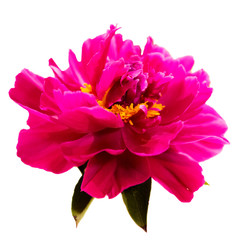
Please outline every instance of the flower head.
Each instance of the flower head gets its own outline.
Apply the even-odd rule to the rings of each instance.
[[[95,38],[86,40],[83,45],[81,61],[78,61],[74,53],[69,50],[69,68],[63,72],[51,58],[49,64],[54,73],[54,77],[43,78],[25,69],[17,75],[15,87],[10,90],[10,97],[29,112],[28,124],[30,128],[26,130],[21,130],[17,147],[17,153],[21,160],[28,165],[56,173],[61,173],[67,171],[75,166],[81,166],[87,163],[82,184],[82,190],[94,197],[101,198],[105,196],[112,198],[128,188],[142,183],[151,177],[158,182],[181,201],[186,202],[191,201],[194,192],[200,188],[205,182],[199,162],[206,160],[219,153],[227,141],[224,137],[227,127],[224,121],[215,110],[205,103],[212,94],[208,74],[203,70],[190,72],[194,62],[191,56],[173,59],[165,49],[154,44],[152,38],[149,37],[143,51],[130,40],[123,40],[122,34],[116,34],[117,28],[112,25],[106,33]]]

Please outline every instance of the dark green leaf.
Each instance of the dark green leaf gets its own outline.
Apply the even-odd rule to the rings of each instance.
[[[130,215],[137,225],[143,229],[145,231],[147,231],[147,214],[149,202],[150,193],[151,189],[151,179],[150,177],[147,181],[139,185],[134,186],[127,189],[122,192],[122,197],[125,204]]]
[[[76,228],[78,225],[78,224],[83,217],[93,199],[91,196],[86,193],[82,191],[81,192],[81,187],[83,176],[82,176],[75,187],[74,192],[72,199],[72,214],[74,218],[76,223]]]

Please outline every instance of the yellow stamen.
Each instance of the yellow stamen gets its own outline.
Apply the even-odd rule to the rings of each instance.
[[[90,84],[84,83],[84,86],[86,87],[80,87],[80,90],[85,93],[92,93],[92,86]]]
[[[129,122],[130,125],[133,125],[133,123],[131,119],[130,119],[133,115],[137,114],[140,109],[140,106],[146,106],[146,107],[148,110],[146,118],[152,118],[160,115],[160,112],[164,107],[166,107],[161,104],[159,104],[155,103],[149,110],[148,107],[148,102],[147,102],[136,105],[134,108],[133,103],[132,103],[128,106],[124,107],[118,104],[113,105],[111,109],[106,109],[109,111],[117,115],[119,115],[124,122]],[[99,105],[102,106],[102,101],[98,101]]]
[[[157,116],[161,115],[160,114],[160,111],[164,109],[162,108],[166,107],[161,104],[154,103],[150,110],[148,110],[147,114],[147,118],[151,118]],[[154,110],[154,109],[158,109],[159,110]]]
[[[138,105],[134,107],[133,104],[132,102],[129,106],[124,107],[118,104],[113,105],[111,109],[108,110],[110,111],[117,115],[120,115],[121,119],[126,122],[127,122],[127,120],[137,113],[140,109],[140,104],[138,104]],[[133,125],[132,121],[129,120],[130,124]]]
[[[145,106],[147,110],[147,114],[146,117],[148,118],[152,118],[160,115],[160,111],[166,106],[162,106],[164,105],[158,103],[154,103],[150,108],[148,102],[148,101],[141,103],[137,105],[135,107],[133,103],[132,103],[128,106],[125,107],[118,104],[114,104],[111,108],[106,108],[105,103],[106,105],[106,99],[109,92],[111,88],[109,88],[104,95],[103,99],[101,100],[97,100],[98,104],[106,110],[111,112],[115,114],[115,115],[119,115],[124,122],[127,122],[131,125],[133,125],[133,121],[130,118],[136,114],[138,113],[138,112],[141,108],[141,106]],[[85,93],[92,93],[92,87],[90,84],[84,83],[84,87],[80,87],[80,90]]]
[[[156,108],[160,110],[160,111],[163,110],[163,109],[165,106],[161,104],[154,103],[152,107],[150,108]]]
[[[161,115],[160,114],[160,112],[155,110],[148,110],[147,114],[147,118],[151,118],[157,116]]]

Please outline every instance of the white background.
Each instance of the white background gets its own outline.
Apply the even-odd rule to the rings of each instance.
[[[1,110],[0,129],[0,239],[8,240],[17,239],[33,240],[46,239],[130,239],[197,240],[223,239],[240,240],[239,222],[240,224],[240,164],[239,115],[240,91],[239,87],[240,43],[239,28],[240,22],[238,1],[204,0],[192,1],[162,1],[102,0],[96,1],[50,0],[44,1],[9,0],[0,2],[0,104]],[[150,34],[157,44],[166,48],[175,57],[193,55],[195,59],[194,71],[203,67],[209,74],[214,92],[209,102],[223,117],[230,128],[226,136],[232,144],[225,147],[221,154],[201,164],[206,178],[210,185],[202,187],[196,194],[192,202],[187,204],[182,203],[154,182],[150,202],[148,218],[148,233],[146,234],[132,222],[119,196],[112,200],[105,199],[95,200],[76,230],[70,209],[72,193],[80,174],[75,168],[66,173],[57,175],[24,165],[16,155],[16,148],[18,133],[21,129],[26,127],[27,112],[9,99],[8,94],[9,89],[14,86],[15,77],[24,67],[47,78],[51,73],[48,66],[48,59],[52,57],[62,69],[67,68],[68,49],[72,49],[80,60],[82,43],[86,39],[104,33],[111,23],[122,27],[119,31],[124,37],[132,40],[143,47]]]

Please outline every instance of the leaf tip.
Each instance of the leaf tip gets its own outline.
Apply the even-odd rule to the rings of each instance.
[[[141,227],[147,234],[147,225],[146,225],[142,227]]]
[[[73,215],[73,219],[74,218],[76,224],[76,228],[77,228],[80,221],[80,219],[75,215]]]

